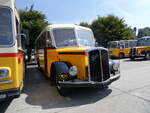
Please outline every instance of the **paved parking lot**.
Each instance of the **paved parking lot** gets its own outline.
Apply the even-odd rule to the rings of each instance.
[[[139,60],[135,61],[131,61],[127,59],[123,60],[121,60],[121,78],[117,81],[111,84],[108,89],[101,89],[85,88],[75,89],[66,97],[61,97],[58,93],[55,87],[50,86],[49,82],[42,74],[37,68],[36,66],[30,66],[28,67],[28,71],[26,76],[25,87],[21,97],[10,102],[0,103],[0,113],[101,113],[150,113],[150,61]]]

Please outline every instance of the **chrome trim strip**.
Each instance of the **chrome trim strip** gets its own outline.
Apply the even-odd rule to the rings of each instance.
[[[69,83],[74,84],[79,84],[83,83],[83,84],[87,83],[91,84],[100,83],[104,83],[108,81],[114,82],[112,81],[115,80],[119,79],[120,75],[121,74],[116,74],[118,75],[113,76],[106,80],[101,82],[97,82],[89,81],[91,82],[85,81],[83,80],[78,82],[68,81],[58,81],[58,83],[62,84],[66,84],[68,83],[71,84]]]
[[[94,50],[104,50],[108,51],[108,49],[101,47],[92,47],[94,48],[87,49],[86,52],[88,53]]]
[[[99,50],[100,60],[101,60],[100,63],[101,67],[101,71],[102,81],[104,80],[103,77],[104,76],[103,73],[103,68],[102,61],[102,57],[101,50]]]
[[[89,52],[86,51],[88,59],[88,72],[89,82],[91,82],[90,70],[90,66],[89,61],[90,61],[89,56]]]
[[[8,84],[14,82],[11,80],[7,80],[9,81],[0,81],[0,84]]]

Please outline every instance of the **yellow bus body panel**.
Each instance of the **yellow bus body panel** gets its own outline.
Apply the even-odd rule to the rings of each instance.
[[[15,89],[15,88],[19,89],[17,88],[22,88],[23,86],[23,58],[20,59],[20,65],[18,62],[18,57],[0,57],[0,69],[3,68],[8,68],[10,70],[9,75],[9,77],[4,79],[0,79],[0,82],[5,81],[13,81],[10,83],[0,84],[0,90]]]
[[[44,57],[44,54],[42,52],[38,53],[38,56],[42,56],[41,57],[39,61],[40,61],[40,66],[45,64],[42,63],[47,62],[47,71],[44,67],[44,70],[46,70],[48,74],[48,77],[52,76],[51,75],[51,67],[52,63],[57,62],[67,62],[74,66],[76,66],[80,69],[78,69],[78,73],[77,78],[81,80],[84,80],[86,78],[87,74],[85,71],[87,70],[85,69],[88,65],[88,56],[85,54],[58,54],[61,52],[81,52],[85,53],[85,51],[89,48],[84,47],[80,48],[82,47],[69,47],[67,48],[49,49],[48,48],[46,52],[47,52],[47,61],[43,61],[46,60]]]
[[[136,54],[134,55],[140,56],[143,51],[150,51],[150,46],[139,46],[134,48],[138,49],[137,50]]]
[[[110,53],[109,51],[109,56],[115,57],[119,57],[120,53],[123,53],[124,55],[124,57],[129,57],[129,53],[131,49],[132,48],[125,48],[123,49],[109,49]]]

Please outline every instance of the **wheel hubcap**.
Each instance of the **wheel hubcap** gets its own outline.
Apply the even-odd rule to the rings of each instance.
[[[147,59],[150,59],[150,57],[149,53],[146,55]]]

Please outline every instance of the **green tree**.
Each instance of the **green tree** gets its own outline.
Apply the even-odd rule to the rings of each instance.
[[[135,35],[133,30],[126,24],[125,23],[124,19],[121,19],[113,15],[109,15],[105,17],[102,17],[98,16],[98,18],[92,22],[91,27],[94,33],[96,40],[98,43],[98,44],[103,46],[106,47],[108,42],[111,41],[120,40],[124,40],[135,39]]]
[[[34,49],[35,47],[35,40],[43,29],[48,25],[48,21],[47,23],[45,14],[43,14],[40,12],[33,9],[34,6],[32,5],[30,9],[26,8],[25,10],[19,10],[20,17],[22,24],[23,29],[27,29],[29,32],[29,44],[28,51],[28,55],[31,54],[31,49]]]
[[[80,26],[87,27],[89,27],[90,29],[91,25],[86,22],[82,22],[81,21]]]
[[[146,28],[142,28],[138,30],[138,38],[141,38],[145,36],[150,36],[150,28],[148,27],[144,27]]]

